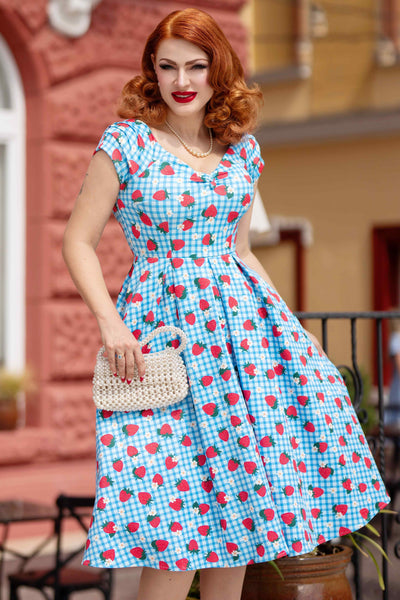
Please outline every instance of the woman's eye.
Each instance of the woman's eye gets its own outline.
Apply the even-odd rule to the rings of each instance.
[[[203,70],[207,68],[207,65],[201,64],[196,64],[192,66],[191,69],[196,70]],[[175,68],[171,65],[167,64],[163,64],[158,66],[163,70],[168,70],[173,69]]]

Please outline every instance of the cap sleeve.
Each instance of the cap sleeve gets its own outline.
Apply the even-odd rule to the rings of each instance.
[[[254,184],[256,183],[264,167],[264,160],[262,159],[260,147],[257,141],[253,135],[248,135],[246,145],[246,151],[247,155],[246,164],[248,172]]]
[[[129,164],[128,160],[130,145],[127,135],[126,127],[123,127],[121,124],[115,123],[106,128],[102,135],[94,153],[100,150],[105,151],[111,159],[113,163],[121,185],[126,183],[129,175]]]

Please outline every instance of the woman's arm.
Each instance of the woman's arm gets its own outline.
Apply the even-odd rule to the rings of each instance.
[[[279,293],[276,287],[260,262],[250,249],[249,244],[249,233],[251,217],[254,204],[254,199],[250,207],[240,220],[238,224],[236,243],[236,252],[240,259],[248,266],[254,270],[271,286]],[[318,339],[312,333],[307,330],[305,330],[317,348],[320,354],[327,356],[322,347]],[[256,192],[257,183],[254,187],[254,196]]]
[[[119,189],[119,180],[111,160],[104,151],[99,151],[92,158],[80,193],[77,199],[66,228],[63,239],[62,254],[74,282],[81,296],[97,320],[112,372],[118,372],[122,379],[132,380],[135,358],[137,362],[139,375],[143,377],[145,367],[140,345],[122,320],[114,305],[105,283],[98,258],[95,251],[118,195]],[[115,356],[116,352],[125,358],[116,361]]]

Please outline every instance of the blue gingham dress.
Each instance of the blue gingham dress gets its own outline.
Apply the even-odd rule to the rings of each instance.
[[[112,160],[120,181],[120,192],[113,210],[133,253],[133,264],[123,283],[116,305],[120,315],[137,340],[142,340],[154,329],[168,323],[183,328],[189,340],[183,354],[191,390],[183,401],[167,408],[120,413],[96,410],[97,480],[95,505],[82,564],[98,567],[146,566],[173,571],[245,565],[305,553],[322,542],[362,527],[390,501],[351,403],[342,375],[326,356],[321,354],[279,294],[237,255],[235,248],[237,225],[252,203],[254,186],[264,165],[256,139],[246,134],[238,144],[230,145],[216,169],[210,174],[197,172],[157,143],[148,125],[138,119],[113,123],[105,131],[96,149],[105,151]],[[162,333],[142,352],[155,351],[180,342]]]

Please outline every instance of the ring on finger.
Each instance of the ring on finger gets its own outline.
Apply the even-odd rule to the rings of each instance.
[[[124,355],[118,354],[117,357],[119,359],[123,359],[124,357]]]

